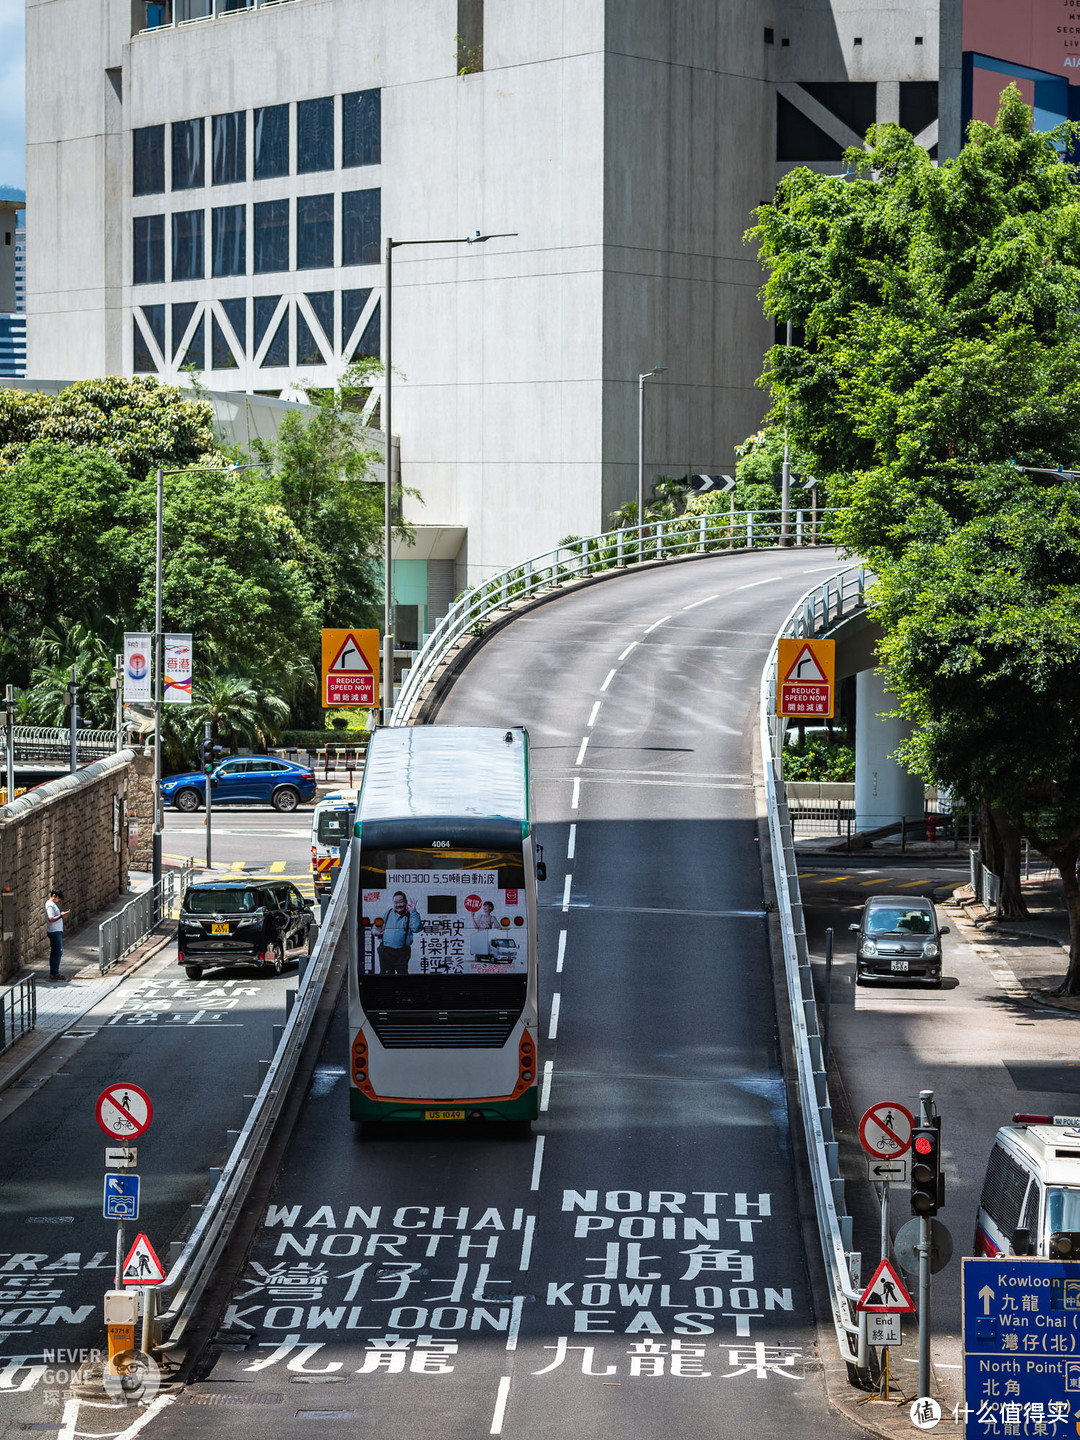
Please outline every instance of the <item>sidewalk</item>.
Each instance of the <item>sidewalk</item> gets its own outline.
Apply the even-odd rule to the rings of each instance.
[[[14,976],[15,984],[31,973],[36,974],[37,1024],[0,1054],[0,1092],[18,1080],[56,1038],[80,1020],[129,975],[174,938],[175,922],[169,918],[104,975],[99,972],[99,925],[151,885],[149,873],[133,871],[129,873],[129,892],[119,897],[79,930],[65,935],[61,970],[68,982],[58,983],[49,981],[47,953],[39,964]]]

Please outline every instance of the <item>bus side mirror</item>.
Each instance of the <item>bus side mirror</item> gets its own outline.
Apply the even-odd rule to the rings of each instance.
[[[547,877],[547,870],[546,863],[542,861],[538,861],[536,867],[536,877],[538,882],[546,881]]]
[[[1011,1240],[1012,1253],[1017,1256],[1028,1256],[1031,1252],[1031,1246],[1030,1231],[1028,1227],[1018,1227],[1013,1230]]]

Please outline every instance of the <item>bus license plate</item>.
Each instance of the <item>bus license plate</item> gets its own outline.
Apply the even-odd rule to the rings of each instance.
[[[465,1120],[465,1111],[462,1109],[438,1109],[436,1110],[426,1110],[424,1113],[425,1120],[439,1121],[444,1120]]]
[[[891,971],[901,973],[907,973],[909,968],[908,960],[891,960]]]
[[[211,926],[211,933],[215,935],[228,935],[230,931],[229,922],[213,922]]]

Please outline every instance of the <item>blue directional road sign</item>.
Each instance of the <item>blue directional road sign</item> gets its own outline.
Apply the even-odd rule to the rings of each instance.
[[[104,1178],[103,1216],[107,1219],[130,1220],[139,1219],[140,1176],[133,1174],[107,1174]]]
[[[1080,1417],[1080,1263],[1022,1257],[995,1258],[965,1258],[962,1262],[966,1440],[991,1436],[1078,1433]]]

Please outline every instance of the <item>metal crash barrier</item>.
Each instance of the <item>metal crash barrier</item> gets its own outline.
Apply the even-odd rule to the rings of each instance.
[[[864,606],[869,573],[854,567],[839,573],[803,597],[793,608],[774,640],[762,677],[760,696],[760,737],[773,871],[777,898],[798,1085],[820,1239],[837,1338],[844,1361],[861,1369],[866,1365],[866,1342],[855,1307],[862,1291],[852,1283],[851,1260],[853,1245],[852,1220],[846,1209],[844,1181],[840,1172],[838,1143],[835,1136],[821,1028],[810,963],[792,831],[783,782],[782,755],[785,721],[776,715],[777,642],[784,637],[801,638],[822,634],[844,617]]]

